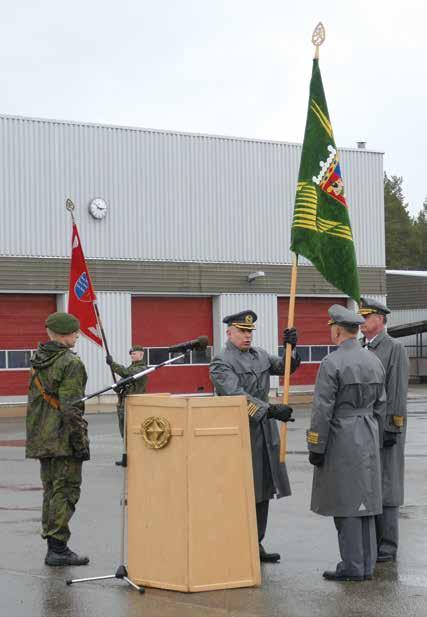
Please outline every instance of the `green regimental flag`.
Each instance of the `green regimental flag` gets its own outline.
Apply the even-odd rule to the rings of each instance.
[[[344,187],[339,162],[338,154],[329,117],[320,71],[318,59],[314,59],[310,88],[310,93],[306,125],[297,188],[291,236],[291,250],[311,261],[325,279],[359,303],[360,296],[358,271],[347,203],[344,194]]]

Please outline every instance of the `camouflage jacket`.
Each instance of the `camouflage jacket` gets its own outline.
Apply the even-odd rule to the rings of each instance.
[[[144,360],[133,362],[130,366],[126,367],[115,362],[111,363],[111,367],[114,372],[122,378],[128,377],[136,374],[148,368]],[[147,375],[140,377],[136,382],[129,384],[126,388],[126,394],[128,395],[145,393],[147,381]],[[123,405],[124,399],[124,395],[118,395],[118,402],[119,406]]]
[[[26,446],[26,458],[39,458],[71,456],[85,460],[89,459],[89,441],[87,435],[87,421],[83,418],[84,410],[84,403],[71,405],[71,402],[84,396],[87,377],[84,365],[78,356],[67,347],[55,341],[50,341],[45,344],[40,344],[31,361],[32,371],[30,378],[26,424],[27,439]]]

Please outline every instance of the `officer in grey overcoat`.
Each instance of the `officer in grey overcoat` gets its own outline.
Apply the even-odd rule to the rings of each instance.
[[[279,462],[279,448],[280,442],[276,419],[283,422],[292,421],[292,409],[286,405],[270,405],[268,401],[270,385],[270,375],[284,375],[284,360],[260,348],[252,346],[252,338],[257,316],[253,311],[247,310],[223,318],[223,323],[227,324],[228,341],[223,349],[212,361],[210,367],[210,377],[218,395],[243,395],[247,396],[255,492],[259,544],[261,561],[276,562],[280,560],[280,553],[267,553],[261,543],[266,531],[269,501],[275,494],[277,498],[291,495],[291,491],[285,463]],[[295,371],[300,363],[295,348],[297,341],[297,334],[295,328],[285,329],[283,343],[292,345],[291,372]]]
[[[334,571],[326,571],[322,574],[327,580],[346,581],[350,580],[359,581],[372,578],[377,555],[375,528],[375,516],[382,510],[380,452],[380,424],[384,421],[386,402],[384,385],[385,373],[381,362],[367,350],[362,348],[357,340],[358,326],[364,322],[361,316],[339,305],[332,305],[329,310],[332,341],[338,348],[323,359],[316,379],[310,429],[307,434],[310,463],[314,465],[311,506],[313,512],[326,516],[333,516],[338,535],[339,547],[342,561],[338,563]]]
[[[377,562],[394,561],[397,555],[399,530],[398,524],[399,516],[399,507],[404,501],[404,454],[407,418],[408,358],[405,350],[401,343],[389,336],[384,328],[390,311],[385,305],[371,298],[362,298],[359,313],[365,318],[365,323],[361,326],[361,330],[364,335],[364,343],[380,360],[384,367],[386,375],[386,384],[387,408],[383,439],[383,448],[381,452],[383,509],[381,514],[376,517],[376,526],[378,549]]]

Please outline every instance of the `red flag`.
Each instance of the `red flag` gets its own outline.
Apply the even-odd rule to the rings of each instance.
[[[103,346],[94,305],[96,302],[96,296],[94,292],[82,249],[79,235],[76,224],[73,222],[72,239],[72,247],[70,272],[69,293],[68,311],[79,319],[81,332],[98,345]]]

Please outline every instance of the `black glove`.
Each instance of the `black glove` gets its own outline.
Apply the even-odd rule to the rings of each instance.
[[[384,433],[383,446],[385,448],[389,448],[397,444],[397,434],[394,432],[385,431]]]
[[[285,348],[288,343],[290,343],[293,350],[296,347],[298,338],[296,328],[292,327],[293,328],[286,328],[283,333],[283,344]]]
[[[106,363],[111,366],[113,362],[113,357],[109,354],[107,354],[106,359]]]
[[[318,453],[311,451],[309,453],[309,461],[313,466],[320,467],[324,464],[325,454],[323,453]]]
[[[267,418],[273,418],[282,422],[288,422],[288,421],[292,422],[296,421],[291,416],[293,412],[293,409],[287,405],[281,404],[271,404],[267,412]]]

